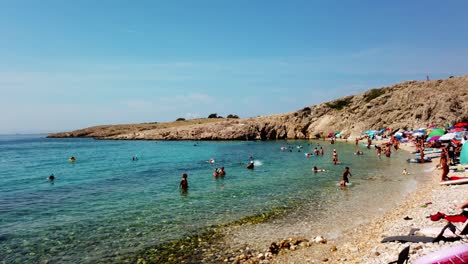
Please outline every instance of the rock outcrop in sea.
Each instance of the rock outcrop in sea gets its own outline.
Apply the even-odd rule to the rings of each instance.
[[[196,123],[192,122],[187,125],[162,125],[140,124],[99,126],[69,132],[50,134],[49,137],[92,137],[100,139],[144,140],[258,140],[293,139],[310,139],[326,135],[332,131],[341,131],[342,135],[359,135],[363,130],[387,128],[393,130],[407,127],[411,128],[426,127],[430,124],[444,125],[468,119],[468,76],[452,77],[443,80],[421,81],[409,81],[397,84],[392,86],[369,90],[363,93],[308,107],[294,112],[243,119],[222,119]]]

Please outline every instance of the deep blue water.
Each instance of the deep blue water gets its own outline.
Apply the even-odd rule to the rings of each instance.
[[[342,193],[336,185],[340,179],[344,166],[350,166],[353,172],[351,191],[358,186],[365,186],[370,175],[384,175],[390,177],[400,177],[399,172],[405,156],[377,159],[374,151],[366,151],[364,156],[352,155],[356,148],[350,144],[332,144],[322,141],[219,142],[164,141],[102,141],[90,139],[48,139],[41,136],[0,136],[0,261],[23,263],[46,261],[53,263],[111,261],[115,256],[135,253],[144,248],[177,239],[196,232],[209,225],[228,223],[243,217],[270,211],[272,208],[296,206],[301,203],[321,203],[325,192],[332,197],[339,197]],[[303,153],[311,150],[310,143],[314,147],[320,143],[325,150],[325,156],[306,158]],[[184,195],[177,188],[183,172],[188,173],[189,189]],[[217,179],[212,176],[213,168],[224,166],[227,172],[226,177]],[[334,166],[331,161],[331,150],[337,148],[342,165]],[[256,168],[250,171],[245,168],[250,156],[254,156]],[[314,165],[327,169],[327,173],[312,174],[311,169]],[[382,171],[383,164],[388,168],[396,167],[393,175]],[[293,146],[293,152],[281,151],[281,146]],[[52,173],[57,179],[52,183],[45,179]],[[67,161],[72,155],[78,160],[73,163]],[[216,161],[213,165],[205,161],[213,157]],[[138,161],[132,161],[132,156],[138,156]]]

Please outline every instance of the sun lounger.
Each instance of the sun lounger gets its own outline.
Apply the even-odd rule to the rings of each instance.
[[[390,242],[399,242],[404,243],[408,242],[415,243],[432,243],[442,241],[455,241],[461,239],[460,235],[468,235],[468,221],[467,221],[461,231],[458,234],[456,226],[449,222],[446,226],[444,226],[440,232],[436,237],[416,236],[413,233],[419,229],[412,229],[409,235],[405,236],[393,236],[384,238],[381,242],[383,243]],[[444,232],[448,229],[456,235],[453,237],[448,237],[444,236]]]

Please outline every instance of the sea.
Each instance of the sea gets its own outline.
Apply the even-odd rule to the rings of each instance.
[[[421,175],[416,173],[407,176],[400,173],[404,167],[413,172],[415,164],[405,163],[410,153],[402,151],[394,152],[391,158],[378,158],[374,149],[347,143],[316,140],[266,141],[132,141],[96,140],[89,138],[73,138],[55,139],[40,135],[0,135],[0,263],[82,263],[113,262],[117,259],[130,258],[153,246],[162,245],[201,232],[208,226],[225,225],[246,217],[267,213],[279,208],[306,221],[313,221],[325,228],[337,216],[346,212],[357,219],[381,213],[399,201],[405,194],[413,189]],[[338,185],[346,165],[351,169],[350,186],[342,188]],[[185,192],[178,189],[182,173],[188,173],[189,190]],[[320,146],[324,149],[325,155],[307,157],[305,154]],[[223,177],[213,177],[213,170],[223,166],[227,174]],[[334,148],[338,153],[340,164],[333,166],[331,154]],[[311,172],[314,165],[327,171],[319,173]],[[248,171],[246,165],[252,160],[256,167]],[[357,149],[363,150],[364,155],[353,155]],[[55,177],[54,181],[46,180],[52,173]],[[335,230],[346,226],[337,224]],[[75,162],[68,161],[73,155]]]

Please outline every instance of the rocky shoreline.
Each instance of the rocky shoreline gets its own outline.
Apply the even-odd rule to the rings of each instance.
[[[409,81],[387,87],[369,90],[363,93],[307,107],[294,112],[243,119],[223,119],[213,118],[172,122],[166,123],[156,123],[98,126],[67,132],[48,134],[51,138],[74,137],[90,137],[98,139],[121,140],[266,140],[289,139],[310,139],[327,136],[329,132],[340,131],[343,136],[353,136],[360,135],[363,130],[386,128],[393,130],[406,127],[423,127],[431,123],[443,124],[468,119],[468,76],[448,78],[444,80],[422,81]]]

